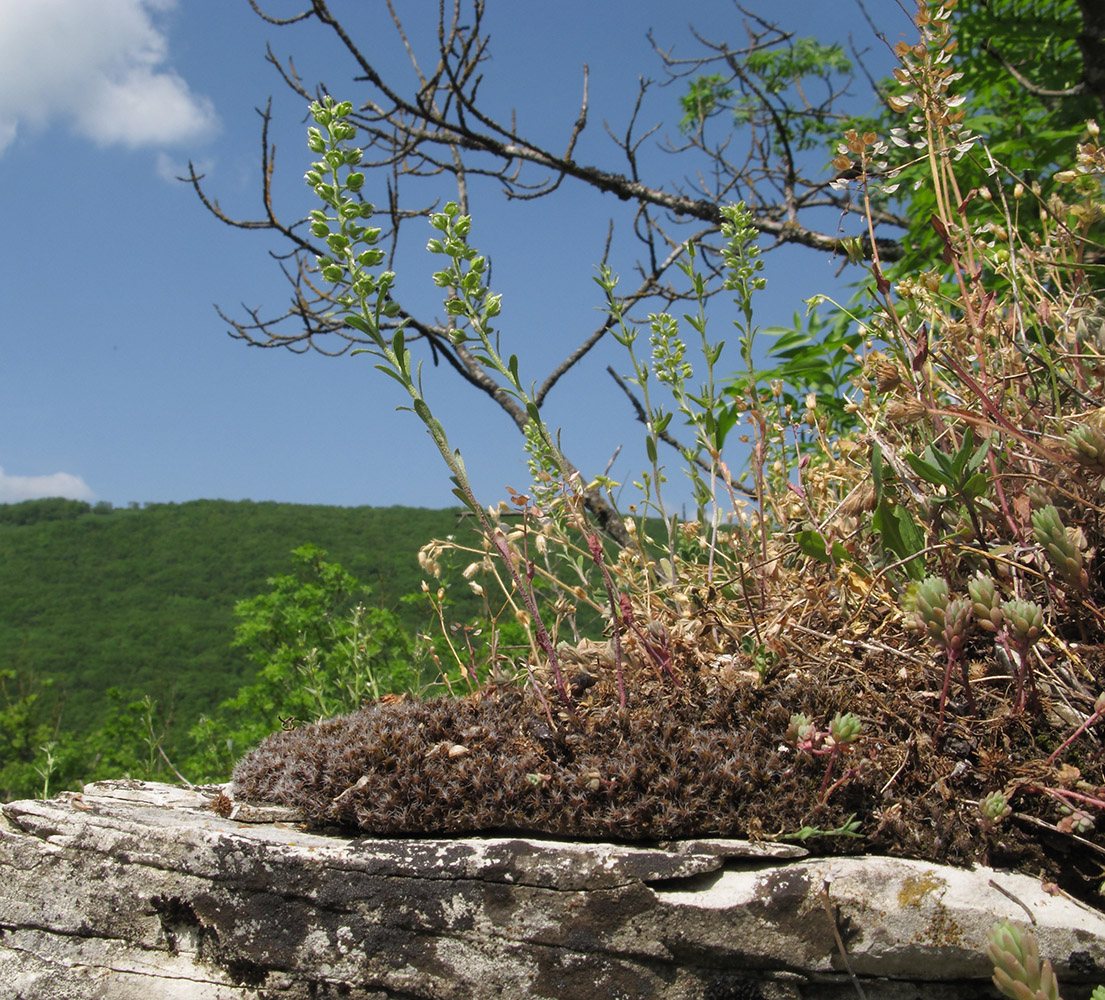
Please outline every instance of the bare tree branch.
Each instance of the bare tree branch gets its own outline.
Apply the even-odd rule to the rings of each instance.
[[[393,264],[403,224],[434,212],[445,198],[441,181],[448,180],[465,212],[471,178],[492,178],[507,199],[526,200],[554,196],[572,182],[633,205],[632,232],[641,245],[636,287],[623,296],[626,310],[655,299],[667,308],[684,296],[666,279],[687,241],[671,228],[687,221],[706,224],[693,238],[701,242],[710,295],[720,289],[721,264],[717,244],[723,202],[744,199],[759,230],[777,245],[795,244],[844,257],[846,234],[819,228],[824,219],[856,219],[848,194],[831,189],[828,176],[811,177],[791,139],[795,125],[823,128],[841,119],[836,107],[847,85],[824,74],[825,94],[820,100],[768,91],[746,66],[750,54],[792,46],[793,36],[745,10],[747,42],[739,49],[695,35],[704,53],[692,59],[676,59],[653,43],[671,84],[719,69],[759,107],[736,131],[731,123],[711,142],[705,119],[678,141],[667,139],[659,147],[693,165],[695,179],[684,184],[647,179],[641,152],[663,123],[640,123],[651,82],[641,78],[635,104],[623,129],[604,123],[621,165],[578,162],[574,156],[591,115],[587,66],[583,67],[582,94],[577,115],[558,150],[526,137],[513,112],[507,121],[490,116],[479,94],[490,49],[483,24],[487,0],[439,0],[436,53],[418,53],[391,0],[385,4],[417,83],[413,88],[389,81],[324,0],[314,0],[298,15],[280,18],[265,13],[259,0],[248,0],[254,11],[269,24],[287,27],[311,20],[328,29],[356,65],[358,143],[364,150],[363,168],[386,174],[387,205],[378,209]],[[286,248],[275,254],[291,291],[289,308],[274,316],[246,307],[240,319],[219,311],[234,336],[250,345],[340,355],[365,342],[361,334],[333,317],[339,313],[331,290],[315,280],[317,258],[326,252],[310,240],[305,219],[282,221],[273,202],[275,147],[270,140],[271,98],[261,115],[261,218],[232,218],[205,189],[204,178],[191,163],[186,178],[205,208],[227,226],[275,233]],[[399,314],[390,324],[405,324],[410,342],[424,341],[436,364],[441,359],[469,384],[492,399],[523,430],[529,415],[466,348],[450,339],[453,324],[416,316],[398,301]],[[612,324],[609,318],[579,340],[539,383],[537,405],[600,343]],[[282,63],[269,47],[266,55],[287,88],[305,102],[325,94],[324,85],[308,90],[290,57]],[[595,518],[624,542],[627,538],[616,515],[597,494],[587,499]],[[901,258],[899,241],[879,235],[874,243],[883,262]],[[852,235],[869,255],[873,248],[864,229]],[[891,226],[905,223],[885,210],[878,220]],[[736,151],[738,133],[749,139],[743,154]],[[413,196],[424,189],[432,193],[419,204]]]

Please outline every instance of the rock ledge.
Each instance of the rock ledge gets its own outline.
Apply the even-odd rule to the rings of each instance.
[[[7,803],[0,816],[0,997],[27,1000],[178,1000],[347,997],[363,1000],[482,1000],[488,998],[611,1000],[771,1000],[858,997],[834,937],[834,920],[858,981],[869,1000],[997,997],[981,947],[995,918],[1034,924],[1043,954],[1053,958],[1066,1000],[1078,1000],[1105,978],[1105,915],[1019,874],[884,858],[810,858],[798,847],[727,840],[682,841],[653,846],[558,841],[527,836],[379,839],[308,832],[289,811],[237,805],[225,819],[211,809],[220,787],[195,788],[112,780],[51,800]]]

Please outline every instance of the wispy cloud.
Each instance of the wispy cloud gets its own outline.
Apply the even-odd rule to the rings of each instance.
[[[61,497],[80,500],[95,500],[95,494],[80,476],[59,472],[48,475],[32,476],[8,476],[0,466],[0,503],[10,503],[47,497]]]
[[[155,24],[152,15],[175,5],[175,0],[0,0],[0,154],[13,142],[21,129],[41,130],[58,124],[103,146],[119,144],[129,148],[170,145],[199,138],[217,128],[217,116],[209,99],[195,94],[169,63],[166,34]]]

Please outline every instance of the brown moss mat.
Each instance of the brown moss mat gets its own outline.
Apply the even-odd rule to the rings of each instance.
[[[1099,831],[1061,832],[1064,811],[1046,787],[1099,796],[1105,783],[1105,755],[1094,733],[1084,735],[1064,756],[1069,763],[1046,764],[1047,755],[1073,730],[1052,713],[984,715],[981,708],[1007,703],[1008,677],[979,684],[980,718],[965,718],[953,699],[942,733],[934,734],[937,678],[884,652],[825,660],[822,650],[813,669],[790,663],[763,683],[735,674],[694,672],[679,689],[649,680],[630,685],[630,707],[619,711],[613,678],[603,675],[578,704],[576,715],[556,711],[552,724],[533,692],[505,686],[462,699],[404,700],[375,704],[347,716],[274,734],[241,761],[233,774],[236,797],[301,807],[313,822],[390,835],[519,831],[577,838],[656,840],[714,835],[756,839],[799,838],[814,852],[891,854],[961,864],[976,862],[1024,870],[1102,908],[1105,900],[1097,891],[1105,871],[1105,839]],[[836,712],[860,715],[864,733],[824,779],[830,755],[816,755],[786,740],[791,713],[804,712],[824,727]],[[977,801],[993,790],[1006,790],[1014,812],[996,825],[985,821]],[[858,837],[841,833],[852,820]],[[1093,668],[1099,681],[1105,680],[1100,660]]]

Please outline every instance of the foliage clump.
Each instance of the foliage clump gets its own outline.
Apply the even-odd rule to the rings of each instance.
[[[890,108],[902,117],[885,131],[846,129],[831,164],[867,216],[870,289],[853,311],[855,366],[831,408],[809,390],[800,409],[800,372],[786,384],[754,369],[752,299],[758,290],[756,232],[744,205],[724,212],[724,288],[735,295],[742,374],[720,385],[721,341],[709,337],[694,244],[682,248],[699,382],[676,317],[649,315],[651,357],[635,354],[636,331],[608,268],[598,274],[616,335],[630,353],[650,463],[616,549],[604,545],[585,511],[584,492],[613,483],[583,483],[563,457],[492,326],[505,306],[488,287],[489,264],[469,243],[473,222],[455,204],[432,216],[430,250],[450,261],[433,279],[446,293],[454,343],[468,346],[532,418],[533,495],[512,494],[514,520],[477,504],[462,463],[429,408],[400,329],[382,333],[396,275],[372,271],[381,261],[348,121],[351,105],[316,103],[310,147],[322,157],[307,175],[327,210],[315,210],[312,226],[332,251],[317,266],[386,373],[404,386],[486,537],[480,558],[500,560],[508,605],[531,637],[517,674],[502,658],[462,666],[473,690],[465,701],[379,703],[353,715],[270,737],[234,773],[240,793],[303,806],[312,818],[384,833],[502,828],[635,838],[722,834],[782,837],[812,830],[860,835],[825,839],[837,848],[1022,866],[1086,897],[1096,891],[1105,844],[1097,827],[1105,811],[1105,755],[1095,729],[1105,682],[1099,558],[1105,447],[1105,352],[1094,241],[1100,231],[1105,156],[1094,121],[1072,140],[1071,162],[1045,185],[1020,180],[965,122],[949,2],[920,4],[918,44],[901,43]],[[876,205],[914,196],[898,189],[903,170],[925,189],[937,254],[893,270],[878,256]],[[684,524],[664,506],[661,453],[674,413],[693,440],[683,448],[699,510]],[[747,477],[734,476],[722,457],[726,437],[742,430],[752,449]],[[608,641],[600,650],[570,633],[586,605],[603,617]]]

